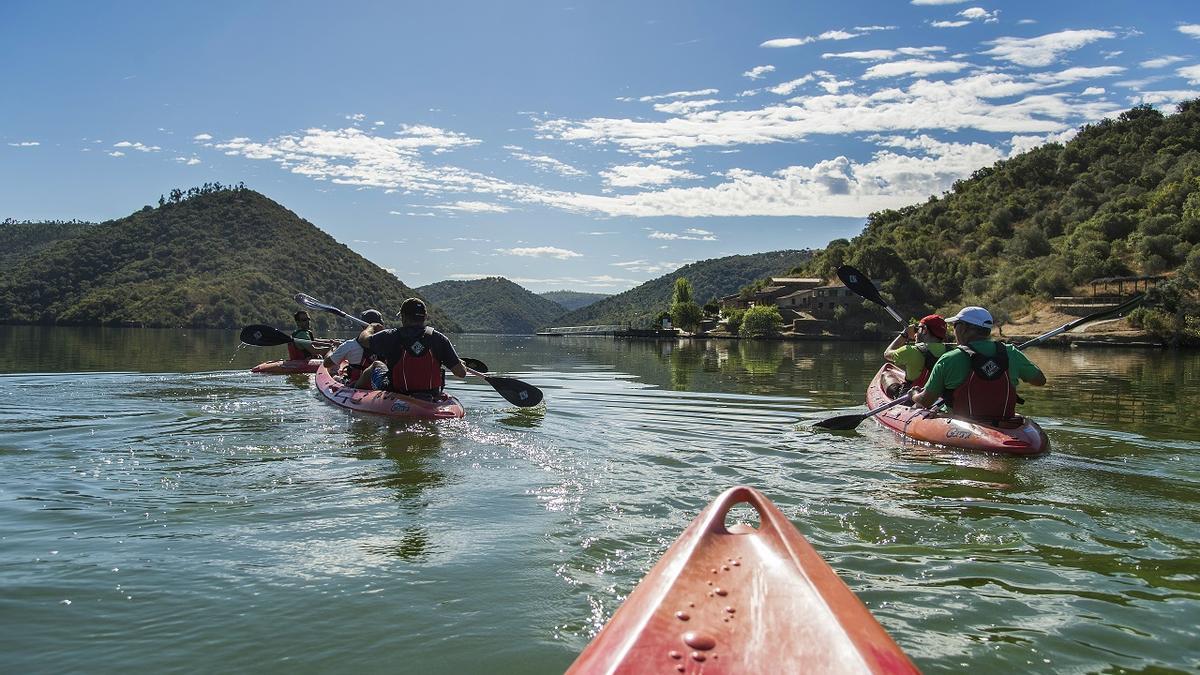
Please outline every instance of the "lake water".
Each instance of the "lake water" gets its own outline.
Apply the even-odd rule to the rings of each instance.
[[[925,672],[1196,672],[1200,662],[1200,353],[1033,348],[1052,386],[1026,392],[1025,412],[1041,421],[1052,441],[1051,454],[1025,459],[902,446],[896,436],[867,422],[851,434],[815,433],[812,421],[858,410],[883,345],[856,343],[618,342],[609,339],[457,336],[459,351],[545,390],[546,407],[518,411],[479,381],[451,381],[469,416],[449,423],[405,423],[351,414],[319,400],[309,377],[253,376],[246,369],[284,350],[238,347],[235,333],[216,331],[0,327],[0,672],[290,672],[551,673],[563,671],[687,524],[720,492],[739,483],[759,488],[783,510]]]

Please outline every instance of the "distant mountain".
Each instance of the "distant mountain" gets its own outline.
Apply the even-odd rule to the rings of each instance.
[[[559,291],[546,292],[538,295],[553,302],[561,306],[564,312],[571,311],[582,308],[611,296],[607,294],[580,292],[574,291],[563,290]]]
[[[491,277],[483,279],[466,281],[444,281],[417,288],[417,292],[432,305],[455,319],[464,331],[473,332],[521,334],[532,334],[539,328],[548,325],[565,311],[561,306],[501,277]]]
[[[19,239],[22,253],[11,260],[0,280],[0,322],[47,324],[177,326],[232,328],[262,322],[282,328],[293,327],[294,293],[303,292],[353,313],[373,306],[391,317],[405,298],[417,294],[395,277],[272,200],[252,190],[209,185],[184,192],[176,190],[156,208],[147,206],[127,217],[98,224],[67,224],[47,238],[32,236],[26,223],[0,223],[0,240]],[[431,307],[431,323],[444,330],[456,330],[458,325]],[[335,327],[335,318],[320,312],[312,312],[318,332]]]
[[[811,251],[788,250],[746,255],[731,256],[692,263],[666,275],[572,312],[556,319],[555,324],[563,326],[626,323],[645,326],[650,324],[656,316],[670,306],[675,279],[686,277],[692,284],[695,300],[702,304],[710,300],[737,293],[741,288],[767,276],[783,276],[809,260]]]

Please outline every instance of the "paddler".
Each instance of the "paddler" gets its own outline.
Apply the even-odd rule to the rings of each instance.
[[[324,364],[330,373],[337,374],[342,362],[347,361],[345,380],[347,386],[362,389],[370,389],[370,367],[374,362],[374,355],[363,348],[356,339],[345,341],[332,352],[324,357]],[[374,309],[369,309],[362,312],[358,318],[377,330],[384,330],[382,313]]]
[[[939,358],[931,370],[924,388],[916,393],[913,400],[918,406],[929,407],[941,396],[955,416],[993,423],[1015,418],[1015,406],[1020,400],[1014,387],[1018,379],[1036,387],[1046,384],[1045,374],[1020,351],[1011,345],[990,339],[994,318],[985,308],[968,305],[947,321],[952,324],[958,347],[948,351]]]
[[[293,316],[297,328],[291,335],[295,342],[288,343],[287,347],[290,360],[306,360],[321,357],[332,345],[330,341],[316,339],[311,329],[311,318],[306,310],[299,310]]]
[[[398,314],[402,324],[401,328],[385,329],[377,324],[365,328],[357,339],[361,346],[374,354],[376,359],[370,371],[372,387],[424,398],[435,399],[441,395],[445,382],[445,367],[462,379],[468,375],[449,338],[426,324],[427,311],[424,302],[417,298],[407,298]]]
[[[888,382],[885,390],[892,399],[913,388],[923,386],[928,379],[931,370],[936,362],[947,350],[945,343],[947,328],[945,319],[937,314],[931,314],[924,317],[915,325],[910,325],[889,344],[884,353],[884,359],[899,366],[904,372],[904,380]]]

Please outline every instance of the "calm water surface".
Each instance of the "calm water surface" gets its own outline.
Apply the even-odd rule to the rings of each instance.
[[[634,343],[597,339],[460,336],[459,351],[544,389],[546,408],[516,410],[476,380],[451,385],[470,413],[453,423],[404,423],[350,414],[320,401],[308,377],[252,376],[246,368],[283,350],[237,349],[233,332],[0,328],[0,672],[291,672],[554,673],[566,667],[697,512],[726,487],[749,483],[778,504],[926,672],[1196,672],[1200,660],[1200,355],[1148,351],[1033,349],[1053,386],[1026,392],[1026,410],[1046,427],[1054,450],[1041,458],[1020,459],[908,447],[871,423],[850,434],[813,433],[811,421],[858,410],[883,345],[816,343]]]

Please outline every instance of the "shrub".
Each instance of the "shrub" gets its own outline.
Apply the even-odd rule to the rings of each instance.
[[[746,310],[741,326],[741,334],[750,337],[758,337],[777,335],[783,322],[777,307],[773,305],[756,305]]]

